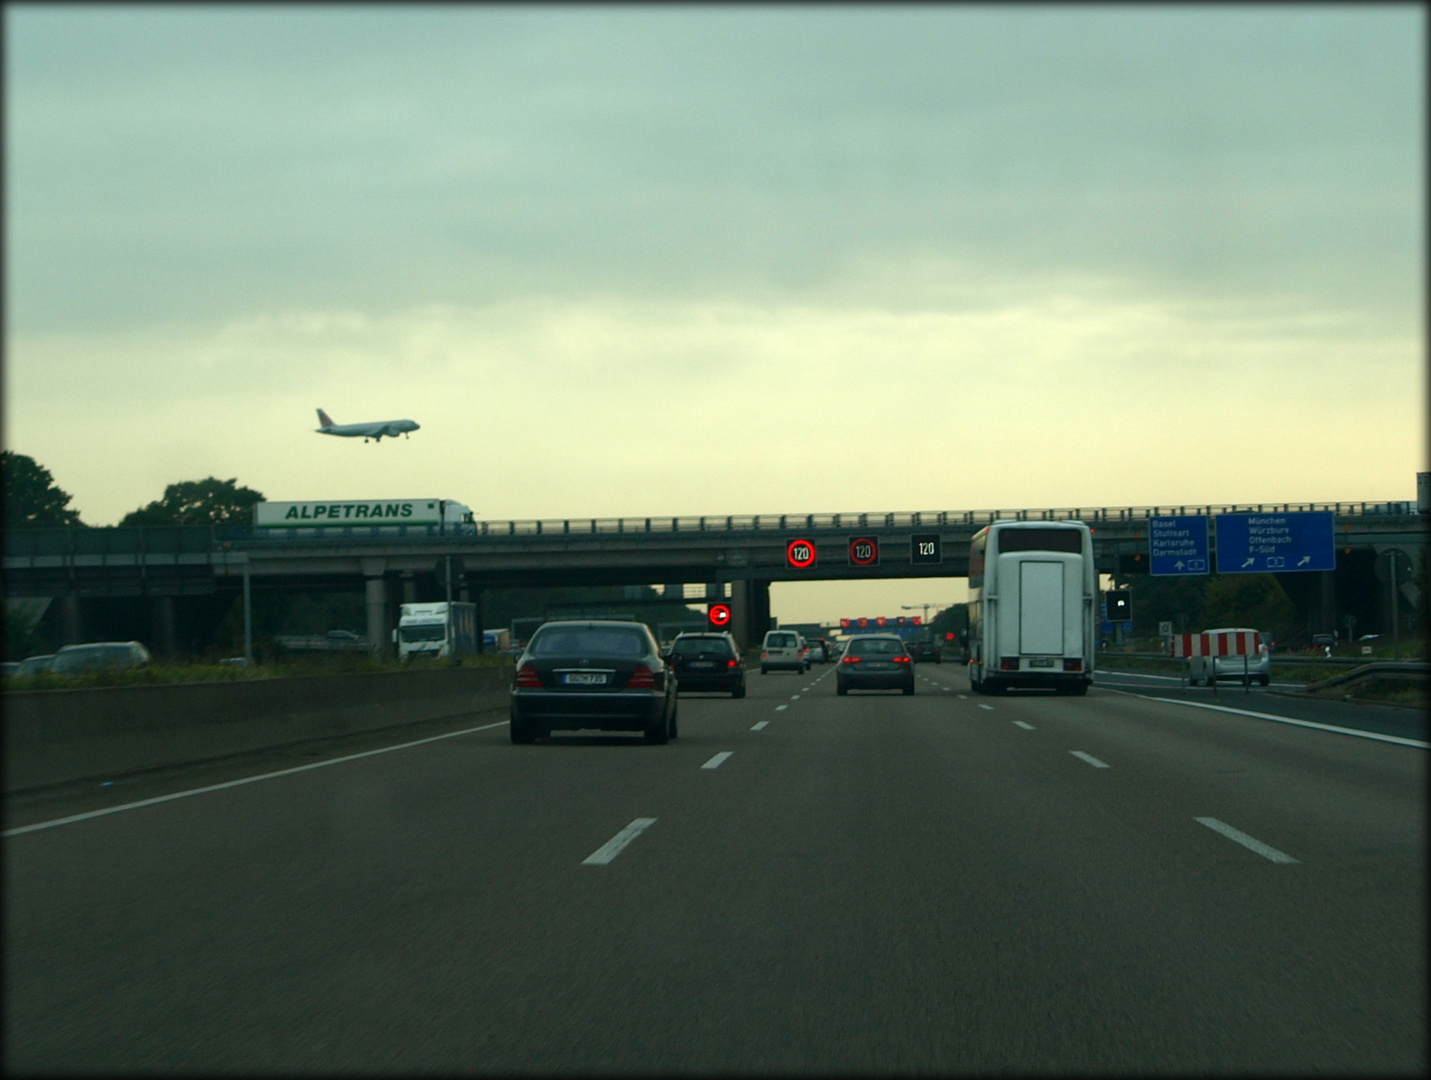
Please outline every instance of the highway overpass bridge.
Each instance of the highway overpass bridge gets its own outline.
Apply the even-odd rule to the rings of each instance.
[[[457,596],[480,601],[484,590],[495,588],[612,585],[698,585],[694,603],[714,591],[730,596],[735,633],[749,642],[769,623],[769,584],[774,581],[965,577],[970,537],[992,520],[1083,520],[1092,526],[1099,571],[1124,577],[1146,571],[1148,518],[1173,515],[1331,511],[1335,517],[1339,569],[1335,572],[1278,575],[1298,605],[1319,629],[1333,630],[1349,596],[1363,590],[1379,553],[1391,547],[1411,551],[1427,543],[1427,518],[1410,502],[1343,502],[830,514],[482,521],[470,535],[443,534],[435,527],[332,526],[259,530],[211,526],[10,530],[5,541],[4,586],[6,597],[47,597],[57,602],[65,640],[91,640],[100,606],[122,600],[132,613],[137,602],[147,610],[147,634],[136,634],[164,655],[195,634],[176,634],[177,624],[215,623],[245,588],[364,590],[367,601],[368,636],[386,649],[398,602],[442,598],[450,558]],[[878,565],[852,565],[848,545],[857,537],[874,538],[879,548]],[[793,539],[808,540],[816,557],[801,570],[789,565],[786,548]],[[938,538],[939,562],[918,563],[911,548],[917,538]],[[1361,629],[1372,624],[1359,614]]]

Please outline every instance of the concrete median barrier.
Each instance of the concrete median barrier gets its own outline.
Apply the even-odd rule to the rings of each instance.
[[[190,764],[317,739],[332,738],[456,717],[506,713],[511,675],[507,667],[474,667],[457,669],[300,676],[272,679],[4,693],[4,791],[8,795],[94,778],[107,778],[159,768]]]

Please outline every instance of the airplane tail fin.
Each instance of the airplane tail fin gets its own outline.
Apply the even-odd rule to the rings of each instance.
[[[324,410],[318,408],[317,413],[321,427],[326,429],[334,426],[334,423]]]

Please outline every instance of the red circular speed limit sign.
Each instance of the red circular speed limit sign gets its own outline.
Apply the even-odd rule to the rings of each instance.
[[[855,537],[849,541],[849,561],[851,565],[860,566],[874,566],[879,564],[879,549],[878,540],[873,537]]]
[[[790,566],[800,569],[812,567],[816,561],[816,549],[813,541],[801,538],[789,540],[787,547],[787,561]]]
[[[722,604],[712,604],[708,609],[708,620],[711,625],[717,627],[724,627],[730,624],[731,618],[731,611],[728,605]]]

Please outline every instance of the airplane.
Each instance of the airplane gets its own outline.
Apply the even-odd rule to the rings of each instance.
[[[392,437],[419,429],[420,425],[408,419],[378,422],[336,425],[323,409],[319,408],[317,413],[321,427],[315,430],[319,433],[337,436],[350,437],[362,436],[366,442],[370,438],[379,442],[384,435]]]

